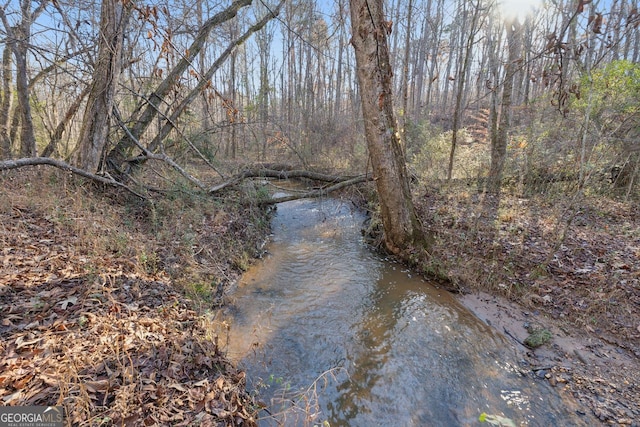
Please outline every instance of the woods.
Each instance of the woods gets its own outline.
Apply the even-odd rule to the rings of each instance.
[[[411,264],[417,273],[452,291],[482,290],[508,298],[555,319],[568,319],[574,327],[600,335],[630,354],[639,355],[638,265],[640,176],[640,16],[638,0],[469,1],[459,0],[339,0],[119,1],[18,0],[0,5],[0,176],[8,203],[0,212],[11,225],[4,230],[7,249],[20,246],[15,233],[55,233],[61,226],[67,239],[77,231],[71,219],[107,211],[94,197],[113,205],[123,222],[79,234],[106,236],[109,244],[83,247],[81,257],[111,258],[113,248],[133,260],[201,289],[215,293],[218,305],[234,271],[241,272],[255,255],[257,234],[264,238],[270,205],[288,200],[332,194],[349,199],[369,216],[362,233],[377,246]],[[269,198],[279,179],[301,179],[306,190],[276,199]],[[52,236],[44,234],[32,243],[47,253]],[[77,261],[78,271],[62,281],[95,275]],[[607,412],[605,420],[627,419],[623,409]],[[16,222],[22,217],[34,222],[26,232]],[[228,257],[223,268],[211,260]],[[137,244],[123,244],[133,234]],[[226,244],[210,236],[219,232]],[[232,250],[234,239],[244,242]]]
[[[209,163],[242,157],[245,161],[293,160],[304,166],[336,168],[364,173],[368,164],[362,101],[393,103],[389,113],[398,117],[397,132],[404,142],[403,156],[411,169],[423,169],[419,159],[430,161],[430,180],[470,178],[486,179],[487,190],[497,192],[504,176],[521,184],[520,191],[537,191],[537,186],[573,175],[581,178],[580,186],[600,191],[607,189],[601,177],[620,169],[615,187],[631,196],[637,193],[637,111],[630,105],[637,100],[637,66],[640,48],[639,15],[634,1],[559,2],[520,7],[521,17],[510,13],[509,3],[394,0],[383,6],[390,12],[381,12],[389,59],[384,97],[366,93],[358,84],[357,69],[364,69],[349,43],[357,41],[350,32],[347,1],[317,2],[294,1],[270,4],[238,0],[219,8],[199,0],[195,9],[168,3],[110,2],[88,3],[81,8],[71,2],[12,2],[1,9],[3,52],[0,134],[3,158],[54,155],[92,173],[101,170],[124,177],[143,160],[144,150],[172,157],[195,156]],[[603,70],[615,69],[628,76],[615,88],[624,98],[610,98]],[[428,147],[438,135],[450,135],[449,147]],[[465,164],[465,151],[476,153],[476,162]],[[371,28],[363,36],[384,30]],[[446,160],[438,152],[449,151]]]
[[[339,168],[363,173],[367,166],[361,101],[375,96],[358,87],[357,68],[363,68],[351,43],[347,1],[317,2],[294,1],[270,4],[238,0],[218,9],[201,0],[194,9],[171,3],[89,2],[81,8],[71,2],[23,2],[2,7],[3,64],[0,131],[3,158],[33,156],[37,153],[68,160],[92,173],[100,170],[122,175],[140,162],[143,149],[169,156],[196,155],[209,161],[287,159],[307,166]],[[520,7],[521,16],[509,15],[509,3],[393,0],[382,13],[389,60],[388,93],[376,102],[392,102],[409,168],[422,168],[415,160],[424,155],[437,165],[430,174],[432,179],[487,178],[487,189],[494,192],[500,187],[502,173],[529,188],[558,176],[580,176],[587,188],[603,189],[601,175],[615,167],[624,172],[615,187],[636,194],[637,110],[625,107],[637,98],[637,64],[640,53],[639,14],[634,1],[559,2]],[[603,70],[616,68],[630,77],[617,90],[626,94],[626,101],[617,102],[593,84]],[[436,135],[450,133],[449,157],[443,161],[436,152],[447,148],[425,148]],[[457,148],[477,153],[478,164],[465,165]],[[609,104],[607,110],[593,106],[604,96]]]

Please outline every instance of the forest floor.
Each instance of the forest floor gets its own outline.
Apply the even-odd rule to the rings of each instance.
[[[268,213],[232,192],[219,199],[193,197],[179,188],[155,202],[153,207],[110,189],[105,190],[62,172],[37,168],[0,174],[0,330],[0,405],[64,405],[72,425],[254,425],[260,405],[245,389],[246,379],[225,357],[224,346],[228,325],[217,320],[215,307],[222,303],[224,291],[258,255],[269,230]],[[416,203],[425,225],[435,236],[434,259],[439,260],[426,268],[450,279],[464,304],[514,342],[528,364],[527,371],[579,400],[606,425],[640,425],[640,211],[638,206],[595,197],[580,200],[575,211],[564,198],[504,196],[493,212],[483,212],[481,196],[467,188],[430,188]],[[526,323],[550,331],[551,341],[535,349],[523,344],[528,336]]]
[[[67,425],[82,426],[96,425],[255,426],[258,408],[246,390],[245,374],[234,367],[223,353],[226,325],[215,320],[215,309],[223,291],[257,254],[256,242],[264,241],[268,233],[268,219],[265,211],[228,200],[194,199],[178,190],[153,205],[132,199],[130,194],[99,187],[63,172],[36,168],[0,174],[0,334],[0,405],[27,405],[64,406]]]
[[[586,197],[573,201],[566,197],[535,196],[524,198],[507,195],[486,205],[481,195],[465,186],[445,189],[429,189],[416,203],[427,228],[434,233],[437,265],[426,266],[453,281],[448,286],[459,292],[461,301],[481,319],[492,325],[514,342],[529,365],[530,372],[576,398],[606,425],[640,425],[640,209],[636,203],[623,203],[602,197]],[[550,341],[534,349],[524,343],[535,331],[548,330]]]

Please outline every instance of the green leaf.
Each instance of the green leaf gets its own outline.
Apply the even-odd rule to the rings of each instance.
[[[499,415],[490,415],[483,412],[480,414],[479,419],[480,422],[486,422],[492,425],[500,427],[517,427],[515,422],[509,418],[503,417]]]

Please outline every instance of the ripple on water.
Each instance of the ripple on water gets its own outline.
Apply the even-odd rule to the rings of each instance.
[[[280,204],[273,220],[273,238],[267,258],[248,272],[234,296],[236,312],[232,324],[229,354],[237,359],[257,386],[260,378],[264,400],[281,401],[284,392],[288,401],[306,391],[306,403],[318,403],[313,409],[322,411],[319,420],[327,419],[332,426],[407,425],[475,425],[481,412],[512,418],[519,425],[589,425],[582,418],[568,410],[559,396],[546,384],[521,375],[508,342],[468,312],[449,295],[439,291],[396,265],[382,259],[362,244],[359,228],[364,217],[346,204],[333,200],[307,200]],[[291,408],[284,425],[301,425],[305,415]],[[327,371],[321,381],[314,382]]]

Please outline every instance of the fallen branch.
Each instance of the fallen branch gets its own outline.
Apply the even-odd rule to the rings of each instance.
[[[13,160],[8,160],[0,162],[0,171],[10,170],[28,166],[47,165],[52,166],[95,181],[111,186],[122,188],[142,199],[149,200],[145,196],[139,193],[122,183],[112,178],[93,174],[82,169],[70,165],[66,162],[48,157],[35,157],[31,158],[24,158]]]
[[[269,199],[259,202],[264,205],[270,205],[288,201],[296,200],[306,198],[312,198],[325,196],[330,193],[346,187],[352,185],[373,180],[372,176],[363,175],[345,180],[331,186],[299,194]]]
[[[244,171],[236,175],[230,179],[209,189],[209,193],[214,193],[222,190],[230,186],[236,185],[244,179],[253,178],[272,178],[281,179],[304,178],[323,182],[336,183],[340,183],[355,179],[359,179],[365,177],[365,175],[355,176],[339,176],[331,175],[305,170],[279,170],[259,168],[253,168]]]

